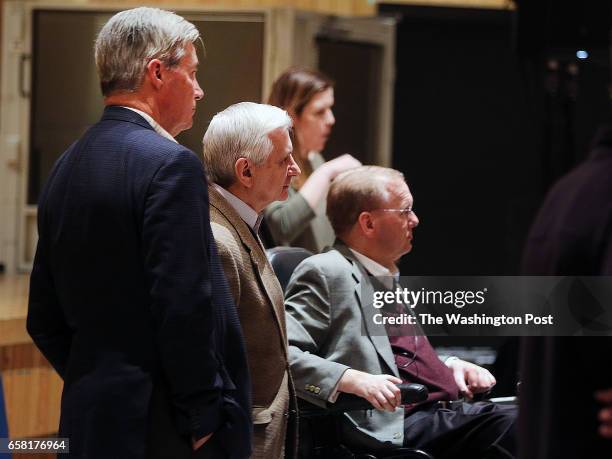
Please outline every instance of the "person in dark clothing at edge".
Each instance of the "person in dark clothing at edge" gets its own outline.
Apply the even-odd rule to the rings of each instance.
[[[519,418],[520,458],[525,459],[545,459],[562,457],[609,458],[612,454],[612,426],[612,366],[608,360],[612,354],[612,341],[611,337],[527,337],[522,339],[520,414]],[[549,276],[612,276],[612,128],[608,126],[599,130],[592,144],[591,152],[587,160],[563,177],[552,187],[538,213],[530,231],[524,252],[522,271],[524,275]],[[598,426],[598,415],[603,424]],[[608,405],[602,408],[601,403]]]

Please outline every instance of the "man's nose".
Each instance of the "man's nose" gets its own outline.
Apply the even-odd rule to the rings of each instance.
[[[419,222],[420,222],[418,217],[417,217],[416,213],[412,212],[409,215],[409,223],[412,228],[418,226]]]
[[[297,176],[301,174],[301,170],[295,160],[293,156],[294,155],[290,155],[291,163],[290,161],[289,170],[289,175],[292,176]]]
[[[203,99],[204,95],[204,93],[197,80],[196,78],[195,82],[195,86],[194,90],[195,94],[195,99],[198,100],[198,101]]]

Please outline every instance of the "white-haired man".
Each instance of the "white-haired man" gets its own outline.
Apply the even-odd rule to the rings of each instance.
[[[272,202],[287,199],[291,179],[301,172],[292,156],[292,145],[289,134],[291,119],[285,111],[274,106],[244,102],[230,106],[213,118],[203,140],[203,156],[211,184],[209,189],[212,230],[218,245],[219,254],[236,304],[245,340],[252,384],[254,435],[254,457],[270,459],[293,457],[295,453],[296,437],[293,420],[288,421],[295,396],[288,369],[287,344],[283,292],[257,235],[264,208]]]
[[[413,198],[401,172],[376,166],[364,166],[339,174],[332,184],[327,199],[327,213],[338,239],[332,250],[306,259],[296,269],[287,288],[286,306],[291,368],[298,393],[315,403],[334,402],[339,392],[352,393],[367,399],[378,411],[355,411],[346,413],[344,419],[345,442],[355,446],[376,449],[405,446],[423,448],[438,458],[511,458],[514,450],[513,430],[516,413],[490,404],[456,404],[452,410],[440,403],[457,399],[460,392],[469,398],[492,387],[496,380],[487,370],[459,359],[438,357],[425,335],[416,337],[410,327],[406,330],[389,329],[373,316],[380,311],[373,307],[373,295],[366,294],[377,288],[393,288],[383,282],[398,276],[397,260],[412,249],[413,232],[419,221],[413,210]],[[428,402],[403,409],[396,409],[402,400],[396,384],[402,382],[423,383],[429,390]]]
[[[104,459],[248,457],[251,445],[249,384],[245,352],[234,306],[217,254],[209,223],[207,189],[201,163],[195,154],[177,143],[173,137],[191,126],[196,103],[204,96],[196,78],[198,63],[195,47],[201,39],[195,26],[176,14],[153,8],[137,8],[116,14],[102,27],[95,44],[96,64],[106,107],[100,121],[93,126],[58,159],[41,197],[38,216],[39,240],[31,279],[28,324],[28,333],[64,380],[59,436],[69,438],[70,458]]]

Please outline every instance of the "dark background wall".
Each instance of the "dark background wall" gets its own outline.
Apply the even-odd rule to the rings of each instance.
[[[532,220],[551,184],[587,156],[589,142],[599,125],[610,121],[609,62],[610,2],[518,1],[516,11],[508,11],[380,5],[380,13],[394,15],[398,19],[397,37],[393,165],[405,174],[415,198],[415,210],[422,223],[416,228],[413,252],[401,260],[402,275],[515,275],[520,273],[521,252]],[[438,338],[431,339],[435,346],[483,346],[495,348],[499,356],[493,371],[498,380],[496,395],[512,393],[517,379],[517,340],[501,338]],[[579,60],[575,54],[580,48],[589,51],[589,59]]]
[[[422,222],[416,231],[414,251],[402,260],[401,273],[427,275],[518,275],[522,248],[532,218],[550,184],[584,157],[590,139],[601,122],[610,121],[608,87],[609,67],[608,40],[610,5],[594,5],[595,12],[584,13],[585,7],[571,1],[563,8],[553,7],[555,3],[542,1],[510,11],[380,5],[380,13],[394,15],[398,19],[397,42],[394,139],[393,143],[394,167],[404,172],[415,197],[415,210]],[[580,46],[590,48],[590,58],[581,62],[575,55]],[[551,60],[556,62],[557,70],[550,70]],[[579,42],[582,36],[597,37]]]

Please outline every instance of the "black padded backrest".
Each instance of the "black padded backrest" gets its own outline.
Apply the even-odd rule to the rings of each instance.
[[[275,247],[270,249],[266,250],[266,254],[274,271],[278,278],[283,291],[285,291],[291,276],[295,268],[305,259],[313,255],[313,253],[301,247]]]

